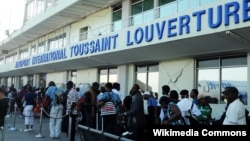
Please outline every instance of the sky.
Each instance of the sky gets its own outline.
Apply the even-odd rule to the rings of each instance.
[[[24,11],[25,1],[27,0],[2,0],[0,3],[0,41],[1,41],[7,37],[5,34],[5,30],[9,30],[9,33],[11,33],[15,30],[17,30],[22,26],[23,22],[24,15]]]

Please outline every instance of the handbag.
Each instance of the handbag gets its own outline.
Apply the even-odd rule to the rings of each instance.
[[[108,102],[104,102],[106,103],[102,106],[101,111],[101,116],[110,115],[116,114],[116,108],[114,104],[111,100],[111,96],[109,93],[110,97],[110,100]]]

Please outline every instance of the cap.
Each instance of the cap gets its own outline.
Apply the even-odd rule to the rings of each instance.
[[[150,95],[150,92],[148,91],[146,91],[142,94],[146,95]]]
[[[65,84],[68,85],[72,85],[73,87],[73,82],[71,81],[69,81]]]
[[[239,93],[237,88],[232,86],[228,87],[226,87],[222,93],[225,94],[231,93],[234,94],[238,95]]]

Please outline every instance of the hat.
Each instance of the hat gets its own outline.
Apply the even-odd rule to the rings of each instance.
[[[69,81],[65,84],[67,85],[69,85],[73,86],[73,82],[72,81]]]
[[[146,95],[150,95],[150,92],[148,91],[146,91],[142,94]]]
[[[239,93],[237,88],[232,86],[228,87],[226,87],[222,93],[224,94],[228,94],[229,93],[238,95]]]

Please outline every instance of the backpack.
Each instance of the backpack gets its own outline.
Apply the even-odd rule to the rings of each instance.
[[[58,105],[63,104],[64,100],[64,97],[62,92],[61,91],[57,91],[57,88],[56,88],[54,96],[55,96],[55,103]]]
[[[108,102],[107,100],[101,108],[101,116],[112,115],[117,114],[116,107],[112,101],[112,98],[110,94],[108,94],[110,98]]]

